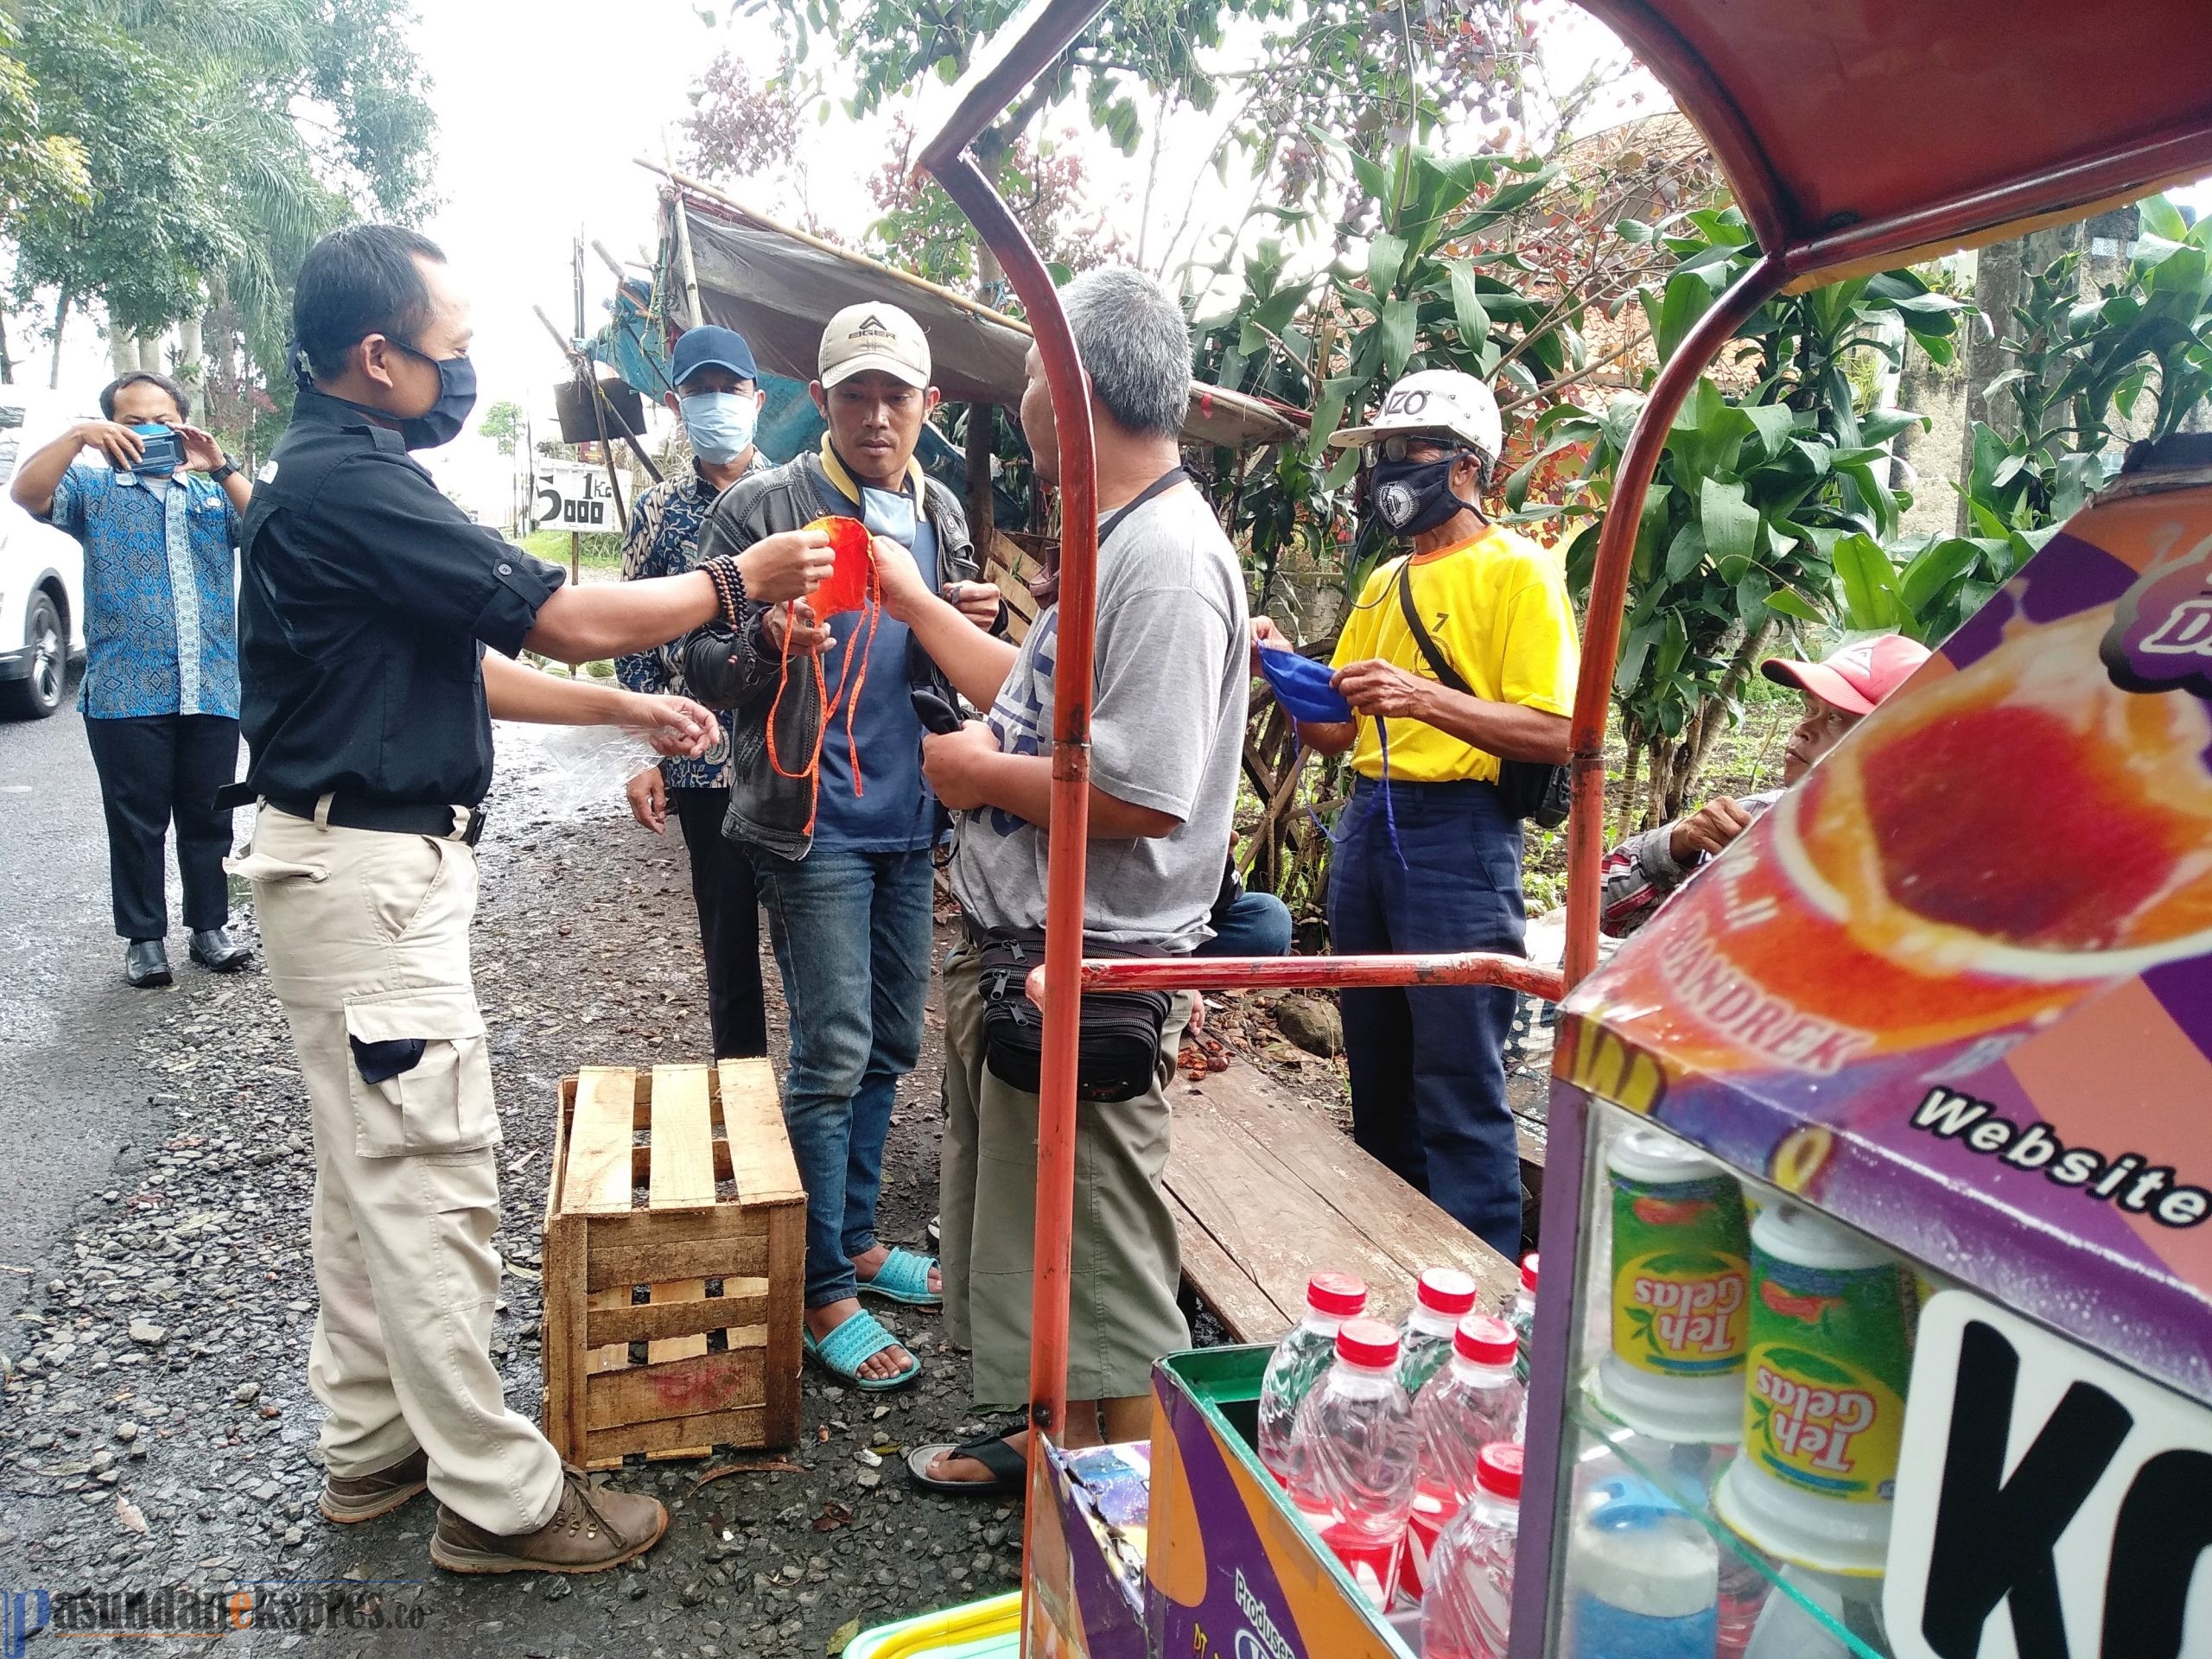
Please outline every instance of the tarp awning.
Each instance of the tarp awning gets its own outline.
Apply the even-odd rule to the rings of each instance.
[[[1663,83],[1710,143],[1764,250],[1782,255],[1794,277],[1986,239],[2031,220],[2131,198],[2212,171],[2212,17],[2203,0],[2125,0],[2102,6],[2060,0],[1580,0],[1611,27]]]
[[[1032,339],[1027,326],[936,286],[858,256],[819,245],[733,205],[700,197],[683,181],[671,200],[686,219],[705,319],[743,333],[764,370],[807,383],[815,377],[820,334],[831,315],[848,304],[888,300],[912,315],[931,341],[935,381],[946,400],[1018,407],[1025,382],[1024,360]],[[1185,439],[1243,448],[1298,437],[1302,426],[1278,406],[1236,392],[1194,385]]]

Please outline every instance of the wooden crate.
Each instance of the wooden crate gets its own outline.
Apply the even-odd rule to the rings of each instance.
[[[785,1135],[776,1082],[766,1059],[698,1065],[588,1068],[561,1084],[543,1251],[544,1432],[564,1459],[590,1469],[613,1467],[632,1451],[656,1459],[702,1458],[716,1445],[755,1447],[794,1444],[798,1435],[805,1200]]]

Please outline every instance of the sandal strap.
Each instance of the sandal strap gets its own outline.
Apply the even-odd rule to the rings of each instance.
[[[1004,1437],[991,1435],[953,1448],[954,1455],[968,1458],[982,1465],[998,1479],[1020,1484],[1027,1480],[1028,1461],[1023,1453],[1014,1450]]]
[[[855,1376],[861,1365],[880,1352],[905,1345],[868,1311],[864,1309],[850,1316],[817,1344],[817,1354],[832,1370]]]
[[[928,1284],[929,1273],[938,1265],[936,1258],[893,1245],[868,1286],[881,1292],[912,1296],[932,1295]]]

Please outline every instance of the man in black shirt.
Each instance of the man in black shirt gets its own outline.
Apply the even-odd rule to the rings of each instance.
[[[594,1572],[636,1556],[659,1539],[668,1517],[656,1499],[594,1487],[505,1402],[487,1350],[498,1276],[497,1116],[468,954],[482,800],[492,779],[491,718],[631,727],[665,754],[697,753],[715,734],[715,717],[692,702],[543,675],[512,660],[524,648],[573,664],[659,645],[757,600],[798,598],[830,570],[826,536],[794,531],[679,576],[582,588],[467,518],[408,453],[455,436],[474,400],[467,308],[435,245],[404,229],[358,225],[327,235],[307,256],[295,292],[300,391],[293,422],[262,471],[243,527],[240,639],[248,793],[261,800],[248,855],[232,867],[251,880],[270,980],[289,1020],[310,1103],[318,1166],[312,1240],[320,1299],[308,1381],[325,1409],[323,1515],[343,1523],[384,1514],[430,1486],[442,1502],[431,1559],[455,1572]]]

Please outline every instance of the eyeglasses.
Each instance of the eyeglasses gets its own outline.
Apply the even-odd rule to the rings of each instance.
[[[1382,461],[1401,462],[1411,458],[1410,452],[1414,446],[1426,449],[1444,451],[1443,454],[1433,458],[1455,460],[1475,454],[1471,448],[1439,435],[1414,434],[1393,435],[1369,442],[1363,448],[1364,462],[1370,467]]]

